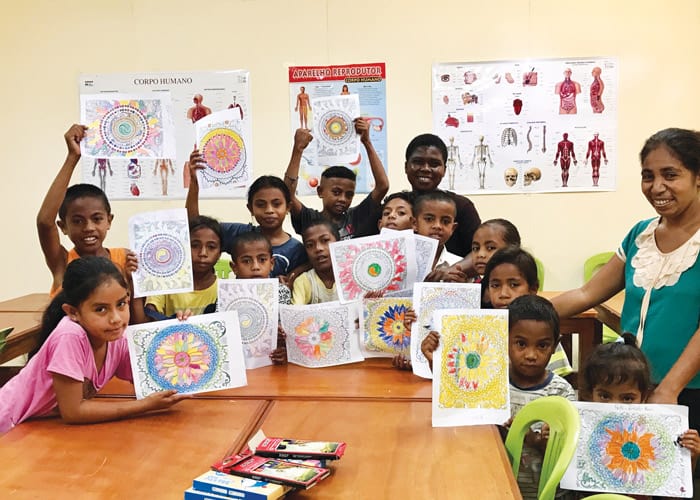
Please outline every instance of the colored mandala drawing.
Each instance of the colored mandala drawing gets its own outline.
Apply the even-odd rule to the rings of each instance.
[[[139,267],[133,274],[135,297],[166,292],[171,293],[193,291],[192,264],[186,209],[173,209],[139,214],[129,219],[130,248],[138,255]]]
[[[278,314],[279,300],[278,295],[279,283],[278,279],[252,279],[248,280],[218,280],[218,292],[217,311],[224,311],[237,310],[247,369],[270,365],[269,354],[277,347]]]
[[[439,404],[441,408],[460,408],[505,409],[508,405],[506,395],[508,391],[507,361],[508,357],[507,342],[507,318],[503,315],[496,316],[483,314],[477,315],[457,315],[443,316],[441,328],[441,341],[443,345],[443,354],[440,367],[440,395]]]
[[[245,385],[245,372],[242,366],[242,354],[240,350],[240,340],[237,340],[237,317],[234,312],[213,320],[203,316],[196,316],[185,322],[169,320],[130,327],[127,333],[136,393],[139,399],[155,392],[173,389],[183,393],[195,393]]]
[[[302,306],[280,306],[280,321],[286,334],[287,355],[289,362],[308,367],[322,367],[354,362],[362,360],[353,326],[354,320],[354,305],[342,305],[337,302],[326,303]]]
[[[678,446],[675,442],[678,436],[688,427],[687,418],[677,413],[666,410],[664,405],[651,405],[658,408],[650,408],[646,405],[622,405],[586,403],[576,403],[581,419],[581,432],[576,454],[565,476],[568,486],[574,489],[590,491],[605,491],[629,494],[661,496],[691,496],[692,479],[689,466],[684,465],[684,459],[689,465],[689,453]]]
[[[209,115],[196,122],[197,143],[207,167],[201,170],[202,187],[238,186],[247,184],[250,169],[246,144],[243,131],[243,123],[238,119],[239,115],[235,109],[226,109]]]
[[[410,330],[406,329],[404,325],[406,309],[411,306],[412,299],[390,298],[382,298],[380,299],[367,299],[363,301],[364,320],[361,337],[364,348],[368,351],[388,357],[398,354],[407,354],[410,344]]]
[[[411,254],[408,250],[407,240],[405,236],[387,236],[361,238],[331,243],[331,256],[333,264],[333,269],[341,302],[347,302],[362,296],[367,291],[393,291],[408,288],[415,278],[415,267],[409,268],[409,259]]]
[[[414,286],[413,305],[417,318],[412,327],[413,340],[411,344],[411,354],[414,371],[419,376],[430,377],[430,372],[427,361],[420,349],[420,344],[431,329],[432,318],[435,311],[443,309],[479,309],[481,305],[481,286],[476,284],[440,283],[416,283]]]
[[[338,164],[356,161],[360,152],[358,136],[355,130],[353,119],[360,116],[359,96],[354,95],[336,96],[314,98],[310,101],[314,120],[313,132],[318,141],[315,145],[319,164]]]
[[[88,128],[86,135],[84,155],[101,158],[132,157],[162,158],[167,156],[163,146],[164,122],[164,103],[162,98],[110,98],[105,95],[86,97],[82,101],[84,121]]]

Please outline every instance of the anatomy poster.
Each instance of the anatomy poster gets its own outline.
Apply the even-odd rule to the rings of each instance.
[[[386,298],[364,299],[362,303],[363,316],[360,320],[360,333],[361,347],[365,357],[392,357],[399,354],[408,355],[410,346],[410,330],[405,328],[404,323],[407,309],[413,304],[411,298]]]
[[[415,281],[416,269],[415,247],[412,238],[403,233],[393,232],[379,235],[357,238],[330,243],[329,247],[339,300],[343,303],[359,299],[368,291],[392,291],[410,288]]]
[[[637,495],[681,497],[693,498],[693,485],[689,450],[679,446],[676,439],[688,429],[688,407],[672,405],[586,403],[575,402],[582,423],[576,453],[561,482],[562,488],[571,490],[594,491]]]
[[[280,306],[280,321],[286,335],[287,356],[289,362],[311,368],[331,366],[363,361],[355,328],[356,304],[341,304],[337,302],[326,303],[298,306]]]
[[[243,122],[237,109],[226,109],[206,116],[196,122],[196,142],[206,164],[198,173],[200,181],[200,187],[203,192],[209,189],[217,190],[224,193],[232,187],[243,186],[247,185],[250,177],[250,171],[249,167],[251,154],[245,143],[243,129]]]
[[[128,224],[130,248],[138,255],[138,268],[133,274],[134,297],[159,294],[189,292],[193,290],[192,262],[187,213],[185,208],[142,213],[131,217]]]
[[[88,127],[81,148],[84,155],[90,158],[106,160],[125,158],[171,158],[175,156],[175,133],[172,117],[172,105],[169,93],[163,93],[159,95],[148,95],[140,96],[120,94],[99,94],[81,95],[81,122]]]
[[[190,317],[186,322],[175,319],[129,326],[126,330],[136,397],[141,399],[155,392],[174,389],[181,393],[198,393],[244,386],[247,382],[237,315],[235,311]]]
[[[413,307],[418,319],[412,324],[411,347],[411,357],[414,374],[426,378],[432,378],[432,374],[427,360],[420,350],[421,343],[431,330],[437,330],[438,326],[433,324],[433,314],[436,310],[457,308],[468,309],[479,309],[481,305],[481,284],[449,283],[433,283],[423,282],[414,284],[413,291]]]
[[[538,59],[488,62],[435,63],[432,70],[432,103],[434,132],[444,140],[448,148],[447,171],[439,187],[465,194],[594,191],[610,191],[616,188],[618,139],[617,124],[619,78],[617,60],[609,57]]]
[[[97,94],[107,101],[117,94],[137,95],[141,101],[164,99],[170,102],[170,121],[174,134],[174,146],[163,149],[159,155],[126,153],[121,158],[103,154],[107,146],[101,146],[101,152],[91,152],[91,156],[84,155],[81,161],[83,182],[94,184],[102,188],[111,200],[138,199],[184,199],[189,185],[188,158],[197,143],[195,123],[217,111],[228,110],[238,118],[235,131],[245,154],[244,163],[239,160],[229,172],[239,172],[243,164],[249,180],[252,173],[252,127],[250,107],[249,73],[246,69],[214,72],[178,72],[83,74],[78,81],[81,102],[88,96],[92,100]],[[112,145],[124,149],[131,148],[140,141],[138,132],[143,126],[143,121],[139,116],[149,116],[149,107],[138,113],[112,110],[112,118],[105,123]],[[201,198],[245,198],[248,181],[233,182],[230,176],[222,176],[228,183],[220,182],[216,189],[203,189],[200,193]]]
[[[289,68],[290,125],[292,138],[296,129],[301,128],[312,129],[317,120],[323,121],[323,113],[313,107],[312,100],[323,97],[354,95],[359,97],[360,115],[369,122],[371,140],[385,168],[388,164],[387,151],[386,104],[386,70],[384,62],[334,66],[295,66]],[[365,149],[361,146],[357,157],[344,163],[328,163],[319,158],[323,148],[323,141],[319,139],[323,133],[313,133],[317,135],[305,150],[301,162],[300,177],[297,189],[299,195],[315,194],[323,170],[330,166],[340,164],[347,166],[357,174],[356,193],[368,193],[373,189],[374,183]],[[326,118],[326,122],[330,128],[326,136],[331,138],[342,131],[341,120],[334,120]]]
[[[279,279],[218,279],[217,310],[222,311],[236,310],[238,314],[240,330],[245,357],[245,362],[248,369],[271,365],[270,353],[277,347],[279,294]]]
[[[440,332],[440,342],[433,356],[433,366],[432,423],[433,427],[466,425],[503,424],[510,416],[508,369],[508,315],[506,310],[474,310],[450,309],[434,312],[433,321]]]

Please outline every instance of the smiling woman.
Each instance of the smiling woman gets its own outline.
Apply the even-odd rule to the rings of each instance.
[[[432,134],[422,134],[411,140],[407,147],[405,157],[405,172],[407,179],[411,185],[414,194],[418,195],[436,191],[446,172],[445,166],[448,155],[447,147],[440,137]],[[479,215],[473,203],[466,197],[447,191],[448,195],[454,200],[457,208],[455,220],[457,224],[454,233],[445,245],[449,252],[463,257],[470,253],[473,235],[480,223]]]
[[[660,131],[647,140],[641,152],[641,190],[659,217],[640,222],[628,233],[613,258],[584,286],[555,298],[553,302],[562,317],[568,317],[606,300],[624,288],[625,298],[621,320],[621,329],[636,335],[638,343],[651,362],[653,383],[658,384],[648,401],[658,403],[681,403],[690,407],[690,427],[696,429],[700,427],[700,289],[700,262],[698,258],[700,251],[700,132],[673,128]]]

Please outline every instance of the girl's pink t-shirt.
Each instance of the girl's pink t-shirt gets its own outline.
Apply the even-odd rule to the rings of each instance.
[[[93,351],[86,332],[80,325],[66,316],[59,323],[36,354],[18,374],[7,382],[0,390],[0,435],[28,418],[50,414],[58,406],[53,386],[52,374],[59,374],[83,382],[83,397],[87,399],[92,397],[114,376],[127,380],[133,381],[126,337],[108,343],[105,362],[101,370],[97,371]]]

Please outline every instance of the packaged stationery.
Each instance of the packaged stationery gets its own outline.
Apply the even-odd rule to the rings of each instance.
[[[193,480],[193,489],[200,493],[208,493],[229,498],[257,500],[274,500],[282,497],[293,488],[280,485],[228,474],[216,471],[208,471]]]
[[[214,464],[213,469],[217,471],[233,475],[247,477],[261,481],[271,482],[297,488],[308,489],[330,474],[330,469],[308,466],[278,459],[251,455],[232,455]]]

